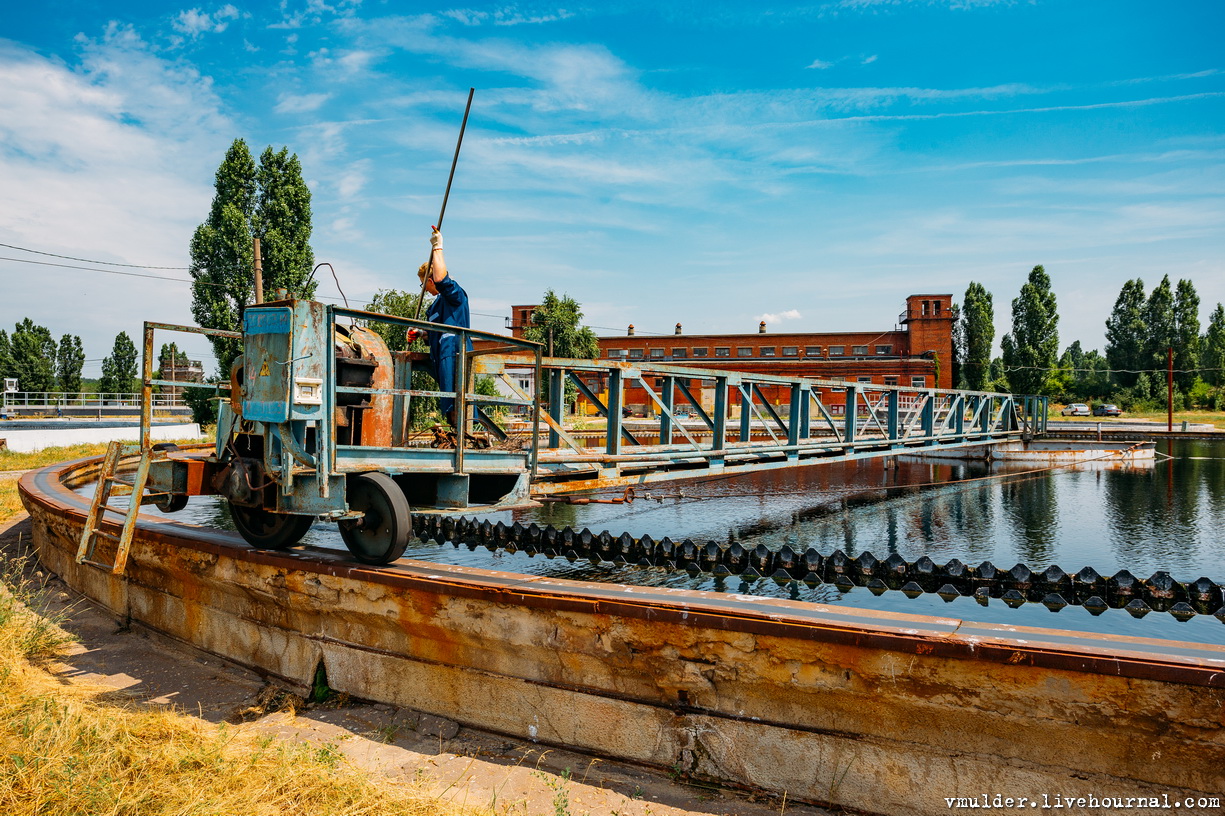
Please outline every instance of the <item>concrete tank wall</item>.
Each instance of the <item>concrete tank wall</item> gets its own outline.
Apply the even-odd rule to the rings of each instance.
[[[256,552],[231,534],[148,519],[139,526],[125,578],[73,563],[85,503],[60,483],[77,468],[62,465],[23,476],[22,497],[33,518],[35,542],[47,567],[118,614],[304,688],[322,661],[331,686],[354,696],[422,710],[491,731],[786,793],[788,797],[887,815],[948,813],[947,797],[1013,796],[1041,802],[1042,795],[1220,797],[1225,756],[1225,648],[969,623],[953,619],[891,614],[727,594],[593,584],[407,561],[382,569],[358,566],[326,551]]]

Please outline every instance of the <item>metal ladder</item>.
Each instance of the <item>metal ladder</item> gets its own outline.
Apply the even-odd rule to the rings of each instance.
[[[136,445],[127,445],[118,441],[113,441],[109,443],[98,479],[96,492],[84,523],[76,557],[77,564],[86,564],[117,574],[123,573],[127,563],[130,546],[148,477],[149,467],[153,452]],[[116,536],[100,529],[112,490],[116,483],[129,484],[115,476],[121,457],[139,451],[141,455],[133,482],[130,503],[120,535]],[[95,559],[98,538],[110,540],[116,542],[116,550],[113,564],[107,564]]]

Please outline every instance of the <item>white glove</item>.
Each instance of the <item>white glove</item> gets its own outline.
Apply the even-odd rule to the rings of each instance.
[[[432,249],[432,251],[436,250],[441,251],[443,248],[443,239],[441,233],[435,228],[431,228],[433,229],[430,240]]]

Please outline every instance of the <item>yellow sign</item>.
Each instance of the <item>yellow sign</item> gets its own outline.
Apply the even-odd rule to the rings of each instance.
[[[270,375],[268,363],[266,360],[263,363],[258,376],[263,377]]]

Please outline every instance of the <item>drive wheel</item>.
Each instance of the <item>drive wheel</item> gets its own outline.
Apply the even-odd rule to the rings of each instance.
[[[378,565],[392,563],[404,553],[411,536],[411,511],[407,500],[400,488],[388,474],[375,472],[350,476],[347,483],[347,497],[350,510],[362,512],[362,518],[341,520],[338,525],[345,544],[356,559],[364,563]]]
[[[314,516],[274,513],[258,507],[249,507],[228,502],[231,516],[237,529],[245,540],[254,547],[261,549],[283,550],[291,547],[298,543],[313,523]]]

